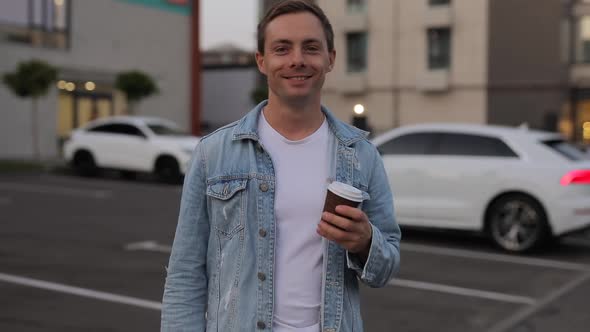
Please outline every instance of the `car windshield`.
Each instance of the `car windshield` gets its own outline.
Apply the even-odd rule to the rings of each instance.
[[[156,135],[167,136],[183,136],[188,135],[187,133],[183,131],[176,127],[171,126],[162,124],[147,124],[148,128],[153,131]]]
[[[584,153],[581,149],[570,143],[560,139],[555,139],[551,140],[546,140],[541,142],[550,148],[554,151],[565,157],[570,160],[576,161],[585,160],[589,159],[588,155]]]

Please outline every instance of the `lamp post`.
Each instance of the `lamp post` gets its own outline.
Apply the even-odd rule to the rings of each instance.
[[[352,125],[362,130],[368,131],[369,130],[367,120],[365,113],[365,107],[361,104],[356,104],[353,109],[354,113],[352,120]]]

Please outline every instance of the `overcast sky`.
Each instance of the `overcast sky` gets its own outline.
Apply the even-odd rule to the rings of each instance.
[[[258,0],[200,0],[201,5],[200,12],[202,22],[201,43],[203,49],[229,42],[248,50],[254,50],[255,46],[255,32],[258,19]]]

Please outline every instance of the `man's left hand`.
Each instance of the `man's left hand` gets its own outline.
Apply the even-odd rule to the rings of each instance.
[[[335,242],[351,253],[358,254],[365,262],[368,256],[372,238],[372,229],[367,216],[362,210],[344,205],[340,205],[336,207],[336,215],[328,212],[323,212],[321,220],[317,228],[317,233],[327,239]]]

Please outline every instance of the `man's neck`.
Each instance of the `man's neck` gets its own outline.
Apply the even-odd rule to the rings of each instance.
[[[303,139],[314,133],[322,124],[324,120],[324,115],[321,109],[321,104],[319,100],[316,102],[297,105],[283,103],[274,98],[269,98],[269,101],[264,110],[263,110],[265,118],[269,125],[287,139],[295,141]]]

